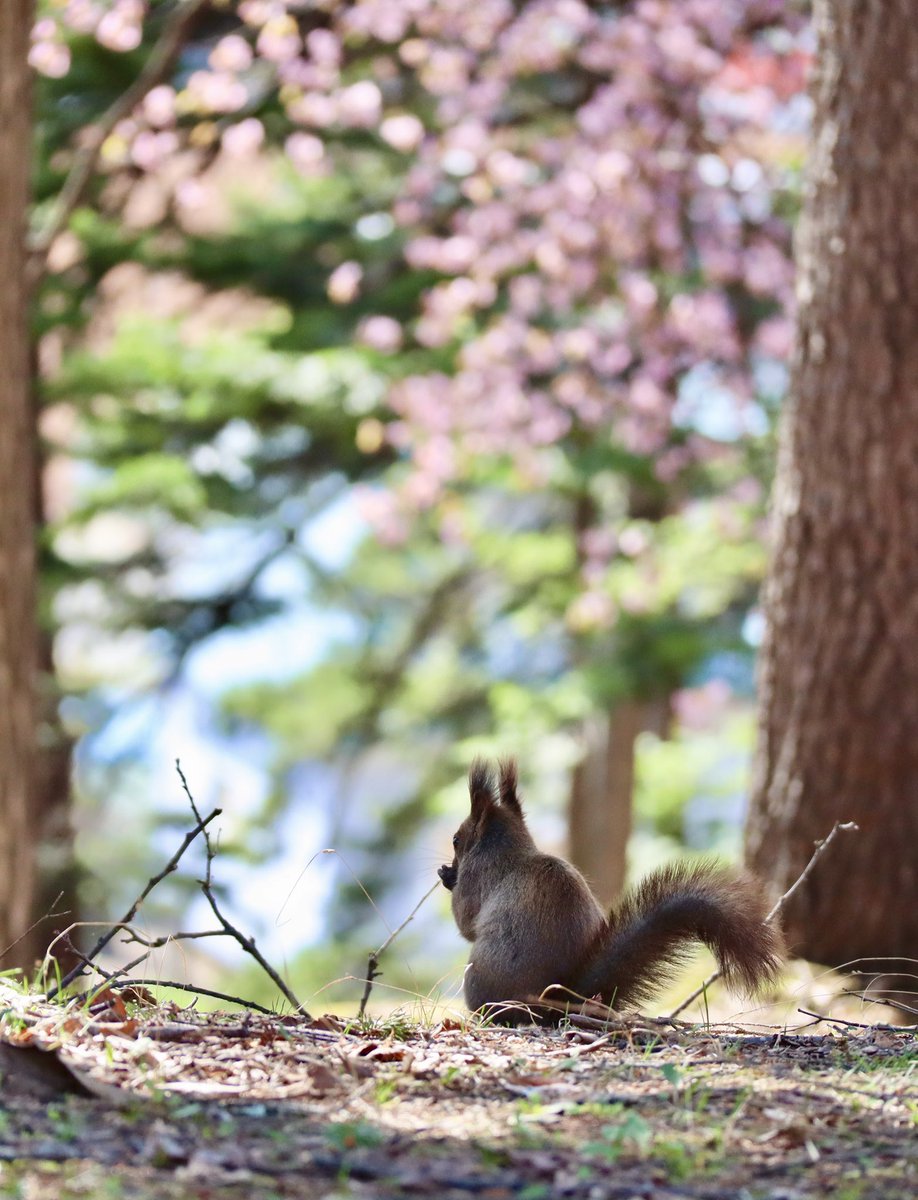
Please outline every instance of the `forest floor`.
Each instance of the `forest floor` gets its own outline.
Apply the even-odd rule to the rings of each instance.
[[[115,996],[105,1008],[56,1007],[0,985],[0,1196],[39,1200],[135,1197],[139,1200],[385,1197],[581,1198],[591,1200],[833,1197],[842,1200],[913,1198],[918,1192],[918,1035],[885,1027],[837,1028],[823,1034],[628,1019],[611,1028],[498,1028],[470,1018],[422,1026],[393,1017],[378,1025],[251,1014],[199,1013],[170,1003],[126,1006]]]

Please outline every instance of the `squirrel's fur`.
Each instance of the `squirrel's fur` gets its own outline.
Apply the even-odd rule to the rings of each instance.
[[[708,862],[669,865],[649,875],[605,916],[582,875],[564,860],[539,852],[529,832],[517,790],[516,763],[501,762],[497,782],[486,762],[475,760],[469,774],[471,810],[454,837],[455,860],[438,871],[451,895],[453,912],[461,934],[474,944],[465,977],[465,1000],[471,1009],[514,1001],[534,1002],[552,988],[577,998],[598,998],[614,1008],[627,1008],[648,999],[680,964],[693,941],[704,942],[714,953],[727,981],[752,991],[775,979],[784,948],[778,928],[764,922],[767,907],[760,887],[751,877]]]

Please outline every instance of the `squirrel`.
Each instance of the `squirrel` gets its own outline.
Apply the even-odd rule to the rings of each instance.
[[[581,873],[563,859],[539,852],[529,831],[517,789],[517,769],[514,761],[501,762],[497,782],[489,766],[480,759],[473,762],[469,775],[471,810],[453,838],[454,860],[438,869],[440,880],[451,893],[453,914],[460,932],[473,946],[464,981],[464,994],[469,1009],[538,1001],[548,989],[569,999],[601,999],[605,1005],[625,1010],[649,999],[681,963],[692,940],[704,942],[714,953],[727,980],[753,991],[774,980],[782,959],[784,941],[775,925],[765,923],[766,905],[763,891],[752,877],[706,862],[667,865],[644,878],[606,916]],[[508,1020],[520,1019],[507,1008]]]

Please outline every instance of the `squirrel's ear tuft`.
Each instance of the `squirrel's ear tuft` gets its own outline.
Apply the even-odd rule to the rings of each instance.
[[[514,759],[506,759],[499,762],[499,785],[500,799],[503,806],[521,818],[523,817],[522,805],[517,790],[518,778],[517,765]]]
[[[492,771],[488,763],[484,759],[476,758],[471,765],[469,775],[469,788],[471,804],[471,816],[477,821],[496,801],[495,785]]]

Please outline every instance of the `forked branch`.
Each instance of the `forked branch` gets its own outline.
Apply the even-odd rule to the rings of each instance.
[[[178,759],[176,769],[195,818],[195,824],[164,868],[150,879],[124,916],[106,930],[86,955],[71,946],[78,959],[78,964],[48,991],[48,998],[52,999],[90,969],[113,987],[127,986],[126,976],[149,958],[153,951],[174,942],[215,937],[229,937],[236,941],[261,967],[295,1010],[306,1018],[311,1019],[290,988],[255,945],[255,940],[241,932],[222,912],[213,890],[212,867],[216,852],[208,827],[223,810],[215,809],[205,817],[201,815]],[[175,933],[158,937],[148,937],[131,924],[147,896],[162,880],[175,871],[186,850],[199,835],[203,835],[206,855],[205,876],[198,882],[219,924],[219,929]],[[124,942],[142,945],[143,952],[121,968],[109,972],[96,961],[101,952],[119,932],[125,933]],[[242,1000],[192,985],[175,983],[167,985],[189,991],[231,1000],[235,1003],[247,1004]],[[260,1005],[251,1004],[247,1006],[264,1011]],[[60,937],[68,938],[70,929]]]
[[[206,856],[205,878],[199,881],[202,891],[224,933],[235,940],[261,967],[295,1010],[308,1019],[311,1019],[308,1013],[284,980],[259,951],[253,938],[248,937],[227,919],[220,908],[212,888],[212,864],[216,853],[208,831],[204,829]],[[176,769],[193,812],[200,822],[199,812],[180,764],[176,759]]]
[[[196,812],[196,826],[187,833],[181,844],[163,869],[157,874],[149,879],[142,891],[122,918],[114,924],[103,934],[85,957],[92,963],[122,928],[131,924],[145,899],[160,882],[176,870],[181,859],[185,852],[192,843],[223,810],[216,808],[204,819]],[[84,973],[86,966],[84,961],[73,968],[47,992],[48,999],[52,999]]]

